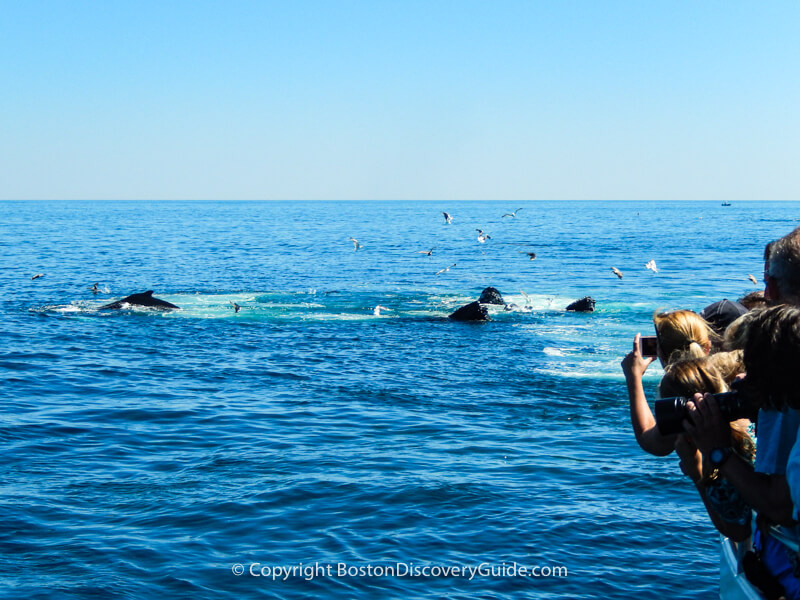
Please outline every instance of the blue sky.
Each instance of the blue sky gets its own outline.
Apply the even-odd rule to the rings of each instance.
[[[428,1],[210,2],[0,1],[0,198],[192,199],[800,199],[800,2],[774,2]]]

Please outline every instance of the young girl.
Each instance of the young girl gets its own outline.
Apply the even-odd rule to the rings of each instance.
[[[711,466],[709,457],[702,455],[687,435],[678,435],[675,444],[675,450],[681,460],[680,466],[683,473],[693,481],[716,528],[724,535],[737,542],[749,538],[751,531],[750,524],[752,509],[743,499],[736,489]],[[723,375],[708,357],[679,360],[668,365],[659,387],[660,397],[682,396],[691,399],[695,393],[718,393],[728,391]],[[749,432],[750,420],[741,419],[731,423],[731,440],[733,450],[747,461],[753,462],[755,455],[755,444]]]

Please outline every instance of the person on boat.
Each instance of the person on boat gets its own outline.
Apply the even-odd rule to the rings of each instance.
[[[699,314],[707,321],[717,335],[720,342],[721,337],[726,328],[734,321],[741,316],[747,313],[749,309],[737,301],[732,301],[727,299],[715,302],[701,310]]]
[[[800,363],[800,306],[780,305],[759,312],[748,325],[744,349],[746,375],[736,388],[743,399],[759,407],[755,465],[737,455],[733,448],[732,427],[723,416],[714,396],[695,394],[693,401],[687,403],[688,418],[684,427],[701,453],[710,457],[711,465],[737,489],[743,498],[758,514],[754,547],[763,566],[783,586],[787,599],[800,599],[800,573],[797,549],[796,518],[789,479],[793,482],[797,479],[794,469],[790,479],[788,468],[790,453],[797,437],[798,412],[787,408],[800,409],[800,383],[796,380]],[[800,500],[800,485],[795,485],[795,497]]]
[[[633,349],[622,361],[621,365],[626,381],[629,397],[631,420],[637,442],[644,451],[657,456],[666,456],[675,449],[676,436],[662,436],[656,427],[655,419],[646,398],[642,381],[645,371],[655,358],[642,356],[640,345],[640,334],[634,336]],[[709,325],[697,314],[687,309],[662,313],[656,313],[653,318],[657,336],[657,356],[663,367],[676,358],[702,357],[708,355],[712,348],[712,340],[716,340],[716,336]]]
[[[681,471],[692,480],[716,528],[724,535],[737,542],[745,540],[751,536],[751,520],[752,510],[732,484],[720,476],[719,470],[712,466],[708,457],[701,454],[688,436],[679,435],[674,447],[680,459]],[[712,356],[679,360],[669,364],[666,368],[664,377],[659,386],[660,397],[682,396],[690,398],[696,393],[719,393],[728,391],[728,386],[722,374],[715,366]],[[755,443],[748,430],[752,425],[748,419],[739,419],[731,424],[732,447],[739,456],[752,463],[755,456]]]
[[[756,290],[745,295],[737,300],[738,303],[744,306],[750,311],[759,308],[764,308],[767,306],[763,290]]]
[[[715,352],[707,357],[709,361],[720,373],[727,386],[730,386],[737,378],[740,374],[744,373],[743,350],[739,349]]]

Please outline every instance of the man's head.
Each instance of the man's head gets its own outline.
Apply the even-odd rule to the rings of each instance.
[[[747,375],[743,383],[748,394],[753,396],[761,407],[782,409],[788,407],[800,410],[800,373],[797,368],[800,363],[800,306],[782,305],[756,312],[747,326],[744,347],[744,362]]]
[[[787,235],[767,245],[765,249],[765,270],[764,275],[765,285],[765,299],[769,305],[790,304],[800,306],[800,226]]]

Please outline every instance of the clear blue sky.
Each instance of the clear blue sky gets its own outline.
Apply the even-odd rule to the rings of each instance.
[[[800,2],[578,1],[245,1],[0,1],[0,198],[395,199],[800,199]]]

